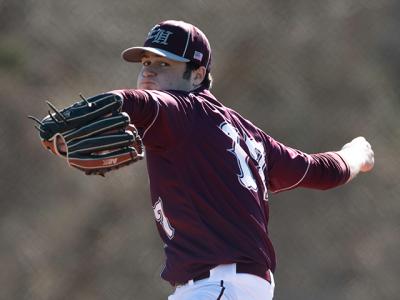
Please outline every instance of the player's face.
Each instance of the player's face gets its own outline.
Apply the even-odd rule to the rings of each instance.
[[[183,75],[186,69],[186,63],[173,61],[146,51],[141,59],[142,67],[138,75],[137,86],[140,89],[163,90],[177,90],[190,91],[193,87],[193,80],[183,78]]]

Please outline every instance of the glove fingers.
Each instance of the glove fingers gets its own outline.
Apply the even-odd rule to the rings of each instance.
[[[82,127],[64,133],[63,135],[65,140],[69,142],[76,139],[80,139],[92,136],[92,135],[99,134],[112,130],[119,130],[123,129],[129,125],[130,119],[126,113],[122,113],[117,115],[107,117],[100,119]]]
[[[55,133],[63,133],[73,128],[79,128],[98,118],[111,113],[120,111],[123,101],[118,95],[112,94],[103,94],[87,99],[87,102],[83,101],[78,102],[71,106],[66,108],[59,112],[67,121],[63,121],[55,114],[48,115],[42,120],[42,124],[40,127],[40,137],[45,140],[49,140]]]
[[[70,165],[84,172],[89,175],[94,174],[104,175],[105,173],[119,168],[137,161],[144,157],[144,146],[136,128],[130,122],[129,116],[125,113],[121,112],[123,101],[122,97],[111,93],[109,94],[103,94],[80,101],[60,111],[58,111],[49,101],[48,104],[53,113],[51,113],[41,121],[37,119],[33,118],[39,125],[38,130],[44,147],[57,155],[66,157]]]
[[[69,156],[75,153],[80,153],[80,154],[96,152],[121,148],[133,145],[135,139],[133,134],[129,132],[125,131],[118,134],[104,135],[86,138],[81,140],[75,140],[67,144]]]

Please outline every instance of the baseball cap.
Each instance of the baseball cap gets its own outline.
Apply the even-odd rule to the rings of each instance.
[[[122,52],[122,58],[129,62],[140,62],[144,51],[148,51],[175,61],[182,62],[193,62],[210,70],[211,62],[211,49],[208,39],[202,31],[193,25],[182,21],[168,20],[155,25],[149,32],[143,47],[132,47],[127,49]]]

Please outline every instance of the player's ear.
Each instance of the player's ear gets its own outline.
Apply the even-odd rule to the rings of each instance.
[[[201,84],[205,77],[206,73],[206,68],[203,66],[202,66],[192,71],[194,72],[193,77],[193,85],[197,86]]]

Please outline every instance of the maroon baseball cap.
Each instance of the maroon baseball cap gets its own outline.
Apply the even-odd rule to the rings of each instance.
[[[132,47],[127,49],[122,52],[122,58],[129,62],[140,62],[144,51],[148,51],[175,61],[182,62],[192,62],[196,63],[200,66],[204,66],[208,70],[210,70],[211,62],[211,49],[208,39],[202,31],[196,27],[188,23],[182,21],[168,20],[155,25],[149,32],[143,47]]]

